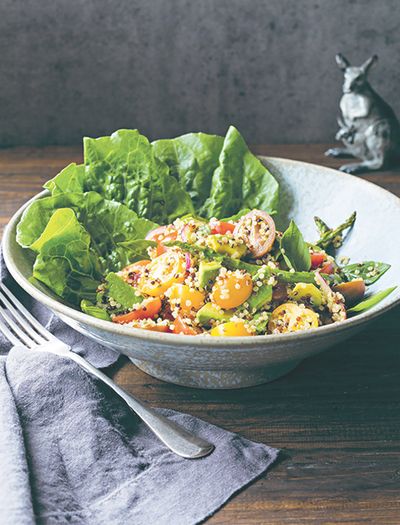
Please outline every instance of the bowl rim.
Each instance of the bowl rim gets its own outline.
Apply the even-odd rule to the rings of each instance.
[[[79,323],[89,325],[96,329],[113,334],[165,345],[200,347],[207,346],[239,348],[243,351],[243,347],[264,346],[293,341],[304,342],[316,336],[327,336],[339,331],[342,332],[350,330],[380,316],[391,309],[400,304],[400,297],[390,299],[386,302],[358,315],[339,322],[303,331],[289,333],[234,337],[212,336],[200,334],[196,336],[157,332],[121,325],[96,318],[68,306],[44,293],[27,280],[19,270],[13,265],[11,253],[9,246],[12,233],[16,227],[25,209],[34,201],[49,195],[49,190],[43,190],[24,203],[12,216],[5,228],[2,239],[3,256],[7,267],[11,275],[22,288],[30,295],[55,313],[69,318]],[[355,177],[335,169],[307,162],[277,157],[270,157],[258,155],[258,158],[268,161],[318,167],[346,179],[350,179],[357,184],[373,186],[374,190],[383,193],[385,197],[393,200],[400,210],[400,198],[389,191],[367,180]]]

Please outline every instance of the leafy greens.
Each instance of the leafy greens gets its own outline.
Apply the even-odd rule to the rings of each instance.
[[[280,241],[281,253],[288,267],[296,271],[308,271],[311,266],[311,260],[308,245],[304,240],[303,236],[294,221],[292,220],[286,231],[284,232]]]
[[[55,211],[48,225],[42,233],[40,243],[36,246],[39,251],[33,267],[33,277],[44,283],[58,295],[73,304],[78,305],[83,298],[92,301],[96,299],[96,290],[101,279],[102,275],[98,257],[90,248],[90,235],[78,221],[73,209],[61,208]]]
[[[159,140],[152,143],[137,130],[121,129],[109,136],[95,138],[84,137],[84,163],[79,165],[72,163],[44,185],[52,195],[35,201],[25,210],[17,229],[17,242],[36,253],[34,276],[73,305],[83,300],[82,307],[93,312],[95,291],[103,275],[117,271],[131,262],[147,257],[147,248],[155,244],[144,239],[148,232],[161,224],[168,224],[178,217],[193,215],[205,217],[241,214],[245,209],[257,207],[273,214],[278,210],[278,184],[270,173],[249,150],[240,134],[234,127],[230,127],[225,138],[203,133],[190,133],[174,139]]]
[[[73,193],[58,194],[34,201],[25,211],[17,228],[17,240],[20,245],[38,252],[42,244],[42,236],[54,212],[61,208],[68,208],[74,211],[78,220],[89,234],[93,251],[97,253],[102,273],[117,270],[129,263],[147,256],[146,249],[153,243],[143,240],[148,232],[158,225],[145,219],[138,219],[136,213],[132,211],[122,204],[105,199],[95,192],[88,192],[83,194]]]

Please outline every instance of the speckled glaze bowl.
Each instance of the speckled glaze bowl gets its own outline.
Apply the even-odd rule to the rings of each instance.
[[[36,299],[48,307],[73,328],[89,337],[126,355],[143,371],[162,380],[190,387],[213,388],[239,388],[271,381],[289,372],[304,359],[343,341],[361,329],[369,322],[400,302],[400,287],[382,302],[368,311],[343,322],[302,332],[277,335],[231,338],[166,334],[125,327],[91,317],[68,306],[43,286],[30,283],[33,259],[28,251],[22,249],[15,241],[16,226],[27,203],[12,218],[3,236],[3,248],[6,264],[17,282]],[[400,284],[400,244],[398,238],[400,227],[400,199],[388,192],[364,180],[327,168],[290,160],[260,157],[281,184],[281,214],[277,219],[277,228],[284,228],[292,217],[310,242],[317,238],[312,216],[319,215],[329,224],[338,225],[356,209],[357,213],[356,224],[342,248],[342,253],[355,262],[366,260],[383,260],[393,266],[373,287],[374,291]],[[48,192],[42,192],[33,199],[43,198]]]

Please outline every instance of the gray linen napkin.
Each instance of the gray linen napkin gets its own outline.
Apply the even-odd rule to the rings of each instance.
[[[188,415],[166,410],[160,411],[216,445],[216,449],[210,456],[196,460],[188,460],[178,457],[167,449],[108,387],[90,376],[74,363],[67,359],[17,347],[0,359],[0,524],[5,525],[55,524],[122,525],[191,525],[203,521],[225,503],[229,497],[266,471],[276,458],[278,451],[260,443],[255,443]],[[92,354],[103,351],[102,347],[82,338],[64,324],[50,316],[47,325],[67,342],[91,349],[84,353],[95,363],[105,359],[103,353],[100,358]],[[43,309],[33,301],[30,305],[34,315],[45,321]],[[0,353],[7,348],[0,341]]]

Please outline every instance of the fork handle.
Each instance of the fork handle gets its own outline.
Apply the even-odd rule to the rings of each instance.
[[[149,427],[168,448],[176,454],[185,458],[191,459],[203,457],[213,452],[214,446],[201,438],[194,435],[173,421],[158,413],[154,410],[119,386],[106,375],[88,362],[81,356],[73,352],[68,352],[68,357],[74,361],[88,372],[104,382],[116,392],[127,404]]]

